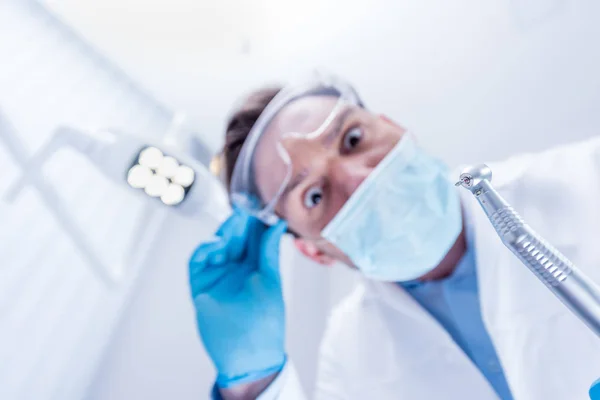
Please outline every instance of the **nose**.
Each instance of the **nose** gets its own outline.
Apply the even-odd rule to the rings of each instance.
[[[348,157],[339,159],[332,165],[331,170],[332,180],[341,192],[348,198],[349,198],[371,172],[373,168],[369,166],[359,158],[349,158]]]

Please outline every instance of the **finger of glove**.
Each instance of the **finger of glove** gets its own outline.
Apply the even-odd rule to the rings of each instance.
[[[263,236],[261,240],[261,252],[260,271],[273,277],[279,278],[279,267],[280,261],[279,259],[281,238],[287,229],[287,223],[282,220],[275,225],[269,228]]]
[[[259,266],[262,249],[261,248],[261,242],[267,229],[266,225],[261,221],[257,219],[254,219],[249,222],[248,226],[247,239],[246,255],[245,260],[246,260],[254,265],[257,270]]]
[[[217,230],[215,234],[217,236],[225,238],[242,235],[248,222],[251,217],[247,214],[235,208],[233,212],[221,226]]]
[[[253,219],[241,214],[237,215],[234,215],[223,224],[217,233],[226,244],[226,249],[225,254],[228,260],[240,260],[243,256],[248,245],[250,227],[253,221]]]
[[[189,262],[189,280],[193,295],[203,292],[205,287],[222,275],[226,274],[228,265],[226,258],[226,243],[222,241],[217,241],[203,244],[198,248],[192,256]]]
[[[235,264],[226,269],[226,273],[219,274],[215,274],[212,280],[205,280],[201,293],[205,293],[209,295],[214,299],[220,301],[231,301],[237,299],[242,292],[248,279],[255,272],[252,266],[248,264]],[[248,299],[238,299],[244,301]]]
[[[221,239],[205,242],[198,246],[190,258],[189,262],[190,266],[194,264],[195,268],[201,270],[211,265],[220,264],[226,261],[225,259],[225,255],[227,247],[227,242]]]
[[[189,263],[190,273],[190,283],[194,294],[205,292],[210,285],[222,275],[227,273],[229,264],[239,264],[250,261],[245,259],[248,242],[249,231],[256,229],[256,225],[258,220],[241,217],[232,216],[229,220],[224,223],[219,233],[223,236],[217,236],[217,240],[200,245],[193,255]],[[258,266],[258,262],[255,260],[250,263],[255,270]]]

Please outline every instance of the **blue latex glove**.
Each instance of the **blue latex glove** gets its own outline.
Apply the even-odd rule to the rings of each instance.
[[[190,284],[197,315],[197,323],[202,341],[218,372],[217,384],[221,389],[261,379],[281,370],[285,364],[284,337],[284,307],[279,270],[279,242],[286,229],[286,225],[283,221],[272,227],[268,227],[258,220],[238,210],[234,210],[234,214],[218,229],[216,241],[202,244],[196,249],[189,263]]]
[[[600,400],[600,379],[597,379],[592,385],[589,391],[589,395],[591,400]]]

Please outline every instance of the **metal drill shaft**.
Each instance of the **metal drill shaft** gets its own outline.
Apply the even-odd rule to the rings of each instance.
[[[600,287],[574,266],[572,262],[535,232],[501,196],[492,187],[491,183],[492,174],[490,168],[485,165],[479,165],[465,170],[460,176],[457,186],[462,186],[472,192],[488,217],[492,225],[504,244],[574,313],[591,329],[600,337]]]

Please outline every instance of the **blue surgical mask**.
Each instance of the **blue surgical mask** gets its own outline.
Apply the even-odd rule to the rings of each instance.
[[[436,267],[446,255],[455,242],[462,229],[462,215],[458,192],[449,179],[448,171],[444,164],[423,151],[409,134],[405,134],[402,139],[366,178],[321,233],[324,238],[346,254],[364,275],[375,280],[399,282],[412,280],[421,277]]]

